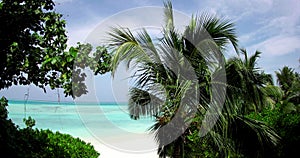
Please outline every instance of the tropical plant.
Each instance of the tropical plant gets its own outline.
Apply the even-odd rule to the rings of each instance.
[[[56,56],[47,58],[42,64],[42,69],[46,69],[50,71],[45,77],[51,81],[49,85],[51,89],[58,88],[63,88],[66,96],[72,96],[73,98],[78,97],[88,92],[85,83],[86,74],[83,70],[87,68],[91,69],[95,75],[101,74],[105,74],[105,73],[110,71],[110,67],[109,64],[111,59],[111,55],[107,51],[106,47],[102,46],[97,46],[95,51],[92,51],[93,49],[92,45],[88,43],[85,44],[77,43],[77,46],[73,46],[71,47],[61,55]],[[54,68],[56,70],[50,70]]]
[[[260,111],[266,102],[266,94],[263,88],[268,85],[272,85],[273,83],[272,78],[270,74],[266,74],[260,70],[257,66],[257,60],[260,56],[261,52],[257,51],[251,56],[248,59],[248,54],[245,49],[241,49],[240,52],[244,57],[244,59],[239,58],[241,57],[236,57],[228,59],[226,66],[227,84],[229,85],[227,91],[228,98],[230,99],[230,102],[237,102],[236,104],[240,106],[241,114],[246,114],[252,111]]]
[[[7,88],[13,85],[26,85],[33,84],[45,90],[48,85],[51,89],[58,88],[64,88],[64,93],[73,97],[77,97],[87,92],[84,82],[86,74],[81,70],[87,67],[91,68],[96,74],[102,74],[110,70],[109,65],[110,57],[105,47],[97,47],[95,52],[92,54],[92,46],[89,44],[79,44],[66,50],[67,46],[67,38],[65,28],[65,22],[62,18],[61,14],[55,12],[54,8],[55,4],[52,0],[0,0],[0,48],[1,52],[0,65],[0,89]],[[3,97],[0,101],[0,124],[1,128],[0,137],[0,150],[4,153],[9,153],[11,157],[71,157],[78,156],[95,157],[99,155],[95,150],[81,141],[74,139],[70,136],[57,133],[55,134],[49,131],[45,131],[33,130],[34,120],[30,119],[25,121],[29,128],[24,129],[19,129],[11,120],[7,119],[7,100]]]
[[[51,0],[43,0],[39,1],[29,0],[22,1],[8,0],[4,0],[0,2],[0,20],[1,24],[0,29],[0,41],[1,57],[0,66],[1,76],[0,89],[9,87],[14,84],[27,85],[32,83],[38,86],[43,86],[52,82],[46,77],[48,72],[56,69],[41,69],[41,66],[44,60],[56,56],[60,56],[66,48],[67,37],[65,31],[65,21],[61,19],[62,15],[57,13],[53,10],[55,3]]]
[[[295,72],[294,71],[293,69],[286,66],[283,67],[283,68],[278,71],[275,71],[276,77],[277,77],[277,81],[280,87],[283,91],[284,92],[283,99],[293,103],[296,105],[299,104],[300,100],[300,77],[299,73]]]
[[[261,53],[257,51],[251,56],[249,58],[245,49],[240,49],[238,57],[234,57],[227,60],[226,65],[227,86],[226,95],[226,101],[224,105],[222,114],[219,120],[220,122],[220,126],[216,126],[214,135],[224,143],[219,144],[219,149],[223,150],[221,153],[235,157],[263,157],[270,153],[272,153],[278,143],[280,138],[273,129],[263,122],[255,120],[256,119],[247,118],[246,115],[252,112],[259,113],[264,107],[273,107],[275,99],[279,99],[281,96],[281,91],[275,86],[273,86],[271,75],[265,73],[257,67],[257,60]],[[244,55],[242,60],[239,55]]]
[[[141,116],[154,116],[157,120],[151,129],[156,135],[156,139],[159,145],[158,154],[162,157],[168,156],[175,157],[188,157],[192,153],[196,156],[218,157],[227,156],[240,156],[244,155],[261,156],[265,143],[269,146],[277,143],[278,137],[271,128],[260,122],[244,117],[241,108],[249,104],[257,106],[263,104],[247,96],[247,90],[259,97],[259,101],[263,100],[264,95],[261,90],[270,80],[269,75],[258,72],[255,66],[259,52],[248,59],[246,52],[241,49],[241,53],[245,56],[245,61],[238,59],[230,64],[224,64],[225,59],[222,52],[228,44],[232,44],[239,54],[234,26],[230,21],[206,14],[192,18],[190,23],[182,33],[176,30],[174,26],[172,4],[168,0],[165,4],[165,27],[162,31],[163,37],[155,42],[145,29],[135,35],[128,28],[114,28],[109,34],[111,38],[110,47],[114,54],[112,60],[112,74],[114,74],[120,62],[125,62],[128,66],[133,65],[135,72],[132,77],[136,82],[130,90],[129,109],[131,118],[137,119]],[[228,84],[221,78],[225,78],[225,68],[227,73],[235,74],[236,82]],[[230,92],[243,91],[242,96],[225,94],[226,85],[235,90]],[[247,144],[248,139],[243,139],[246,134],[251,134],[252,143]],[[198,154],[204,149],[209,149],[205,154]],[[223,100],[226,99],[225,107],[222,112]],[[241,81],[243,86],[235,86]],[[254,154],[260,148],[258,155]],[[247,99],[242,103],[240,99]],[[245,150],[250,146],[250,151]]]
[[[1,52],[0,65],[0,89],[7,88],[13,85],[26,85],[33,84],[45,90],[46,85],[52,89],[57,88],[64,88],[64,94],[76,97],[81,95],[87,93],[84,83],[85,74],[80,70],[84,67],[99,67],[94,69],[96,72],[102,74],[108,71],[109,55],[104,47],[99,47],[95,53],[91,55],[91,45],[87,44],[79,44],[66,50],[67,46],[67,37],[65,29],[66,22],[62,19],[62,15],[54,11],[55,3],[51,0],[26,0],[22,1],[10,0],[2,0],[0,3],[0,48]]]
[[[290,105],[292,103],[284,101],[281,100],[277,102],[273,108],[268,107],[263,109],[262,112],[258,113],[252,113],[247,116],[247,117],[264,122],[265,123],[274,129],[282,139],[280,141],[275,151],[273,151],[273,155],[277,157],[291,157],[297,153],[300,140],[299,131],[300,133],[300,115],[299,111],[297,112],[295,108]]]
[[[129,66],[132,62],[138,69],[133,76],[137,81],[130,91],[129,110],[132,118],[137,119],[142,115],[153,116],[158,120],[151,130],[156,131],[156,138],[160,145],[159,153],[165,154],[165,147],[174,140],[174,152],[170,154],[175,157],[182,156],[184,153],[182,146],[185,136],[181,136],[185,131],[189,123],[188,116],[197,112],[198,106],[200,106],[204,109],[209,107],[210,94],[209,90],[210,76],[214,73],[208,69],[222,69],[218,63],[209,65],[207,61],[214,61],[211,59],[217,59],[223,61],[224,57],[218,52],[225,48],[226,44],[230,42],[237,48],[236,38],[234,33],[233,24],[225,20],[219,19],[215,16],[210,16],[206,14],[193,18],[190,24],[182,34],[175,30],[173,20],[173,12],[171,3],[167,2],[165,5],[166,26],[163,31],[163,38],[159,40],[161,43],[154,43],[150,35],[144,30],[135,36],[130,30],[123,28],[114,28],[110,34],[111,38],[110,45],[111,50],[115,53],[112,60],[112,73],[114,73],[120,62],[125,61]],[[167,127],[173,131],[163,131]],[[215,46],[214,41],[216,42],[219,47]],[[212,31],[207,33],[205,30]],[[208,54],[212,51],[212,55]],[[209,34],[212,35],[211,39]]]

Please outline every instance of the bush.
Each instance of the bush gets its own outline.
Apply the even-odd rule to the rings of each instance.
[[[24,123],[26,124],[26,128],[21,129],[17,126],[9,119],[7,117],[8,112],[7,111],[6,106],[8,106],[6,98],[2,97],[0,100],[0,129],[1,127],[0,136],[0,154],[10,155],[10,157],[35,158],[46,158],[50,157],[71,158],[69,157],[76,158],[78,157],[83,158],[95,158],[100,155],[94,148],[90,143],[86,143],[78,138],[75,138],[68,134],[64,134],[57,132],[55,133],[48,129],[46,130],[33,129],[34,124],[35,126],[35,122],[30,116],[28,119],[24,119]]]
[[[290,103],[283,102],[281,103],[277,103],[273,109],[269,108],[263,109],[264,110],[260,113],[253,113],[249,115],[248,116],[248,117],[265,122],[267,124],[271,127],[275,129],[275,130],[282,139],[281,139],[277,153],[278,157],[293,157],[293,155],[297,154],[299,150],[300,142],[300,112],[296,110],[289,110],[291,105]]]
[[[100,155],[94,149],[92,145],[86,143],[78,138],[75,138],[68,134],[64,134],[57,132],[55,133],[48,129],[46,130],[42,130],[27,128],[20,130],[22,141],[21,139],[22,144],[19,144],[21,150],[24,150],[20,153],[24,153],[30,157],[50,157],[71,158],[69,157],[75,158],[79,157],[84,158],[96,158]],[[25,156],[19,155],[23,157]]]

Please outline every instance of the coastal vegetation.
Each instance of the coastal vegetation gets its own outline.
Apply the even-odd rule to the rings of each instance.
[[[51,89],[63,88],[65,95],[75,98],[88,93],[87,88],[84,82],[86,76],[82,69],[87,67],[94,71],[95,75],[111,72],[113,77],[121,61],[125,62],[128,67],[135,66],[134,73],[132,77],[135,81],[129,92],[128,110],[132,119],[139,119],[143,116],[154,117],[156,122],[149,130],[155,133],[155,138],[159,146],[158,151],[159,157],[189,158],[204,157],[291,157],[298,154],[297,150],[300,144],[300,75],[291,68],[285,66],[275,72],[278,84],[275,84],[271,75],[266,73],[262,69],[257,67],[257,62],[263,52],[255,51],[252,55],[240,47],[234,23],[227,19],[205,13],[192,17],[189,24],[182,30],[178,30],[175,26],[171,1],[165,1],[164,6],[165,25],[161,31],[162,37],[155,40],[145,29],[136,33],[126,27],[113,28],[109,34],[110,39],[107,46],[98,46],[92,54],[93,48],[91,44],[80,44],[66,48],[67,38],[65,28],[66,21],[62,20],[62,15],[54,11],[54,2],[50,0],[43,0],[39,1],[31,0],[22,1],[2,0],[0,4],[0,47],[1,51],[0,66],[0,89],[8,88],[14,85],[26,85],[33,84],[43,89],[48,85]],[[98,157],[99,155],[91,145],[69,135],[47,130],[34,129],[35,121],[30,117],[23,120],[27,128],[20,129],[8,118],[7,101],[3,96],[0,101],[0,151],[8,153],[13,157]],[[225,51],[234,51],[236,57],[226,58]],[[234,50],[228,50],[230,45]]]
[[[51,157],[72,158],[78,157],[83,158],[96,158],[100,155],[94,148],[91,144],[85,142],[78,138],[75,138],[68,134],[64,134],[57,132],[53,132],[50,130],[36,129],[34,128],[35,122],[30,116],[27,120],[24,117],[24,122],[27,127],[22,129],[13,123],[8,117],[8,110],[7,112],[8,101],[4,96],[0,100],[0,129],[1,127],[0,136],[0,148],[1,154],[9,157],[32,158],[47,158]]]
[[[91,52],[78,54],[79,51],[91,51],[91,44],[78,44],[78,46],[71,47],[67,50],[67,38],[65,28],[65,22],[62,18],[62,15],[54,11],[54,2],[51,0],[42,0],[38,1],[34,0],[19,1],[9,0],[2,0],[0,3],[0,48],[1,52],[0,65],[0,89],[8,88],[14,85],[27,85],[32,84],[43,89],[46,93],[45,87],[48,86],[52,89],[57,88],[63,88],[66,96],[77,97],[88,92],[84,83],[85,74],[79,68],[90,66],[95,72],[95,74],[102,74],[108,71],[108,65],[102,62],[110,59],[103,47],[98,47],[92,58],[87,55]],[[84,142],[78,138],[74,138],[70,135],[46,130],[33,129],[35,122],[32,118],[25,118],[26,128],[21,129],[12,122],[8,117],[8,112],[6,108],[8,105],[6,98],[2,97],[0,101],[0,128],[0,149],[2,155],[12,157],[97,157],[101,154],[94,150],[93,146]],[[98,62],[93,58],[99,58]]]
[[[13,85],[27,85],[32,84],[43,89],[46,93],[46,85],[52,89],[59,88],[63,88],[66,96],[78,97],[87,93],[86,87],[84,81],[86,75],[81,69],[88,67],[92,68],[96,74],[103,74],[109,70],[106,62],[109,58],[108,54],[104,48],[99,46],[95,52],[91,54],[92,48],[90,44],[79,44],[76,46],[71,46],[67,49],[66,21],[62,19],[62,14],[55,12],[54,8],[55,4],[52,0],[42,0],[38,1],[32,0],[21,1],[9,0],[4,0],[0,2],[0,51],[1,49],[0,68],[1,74],[0,89],[11,87]]]
[[[148,116],[156,118],[156,122],[150,130],[155,133],[157,142],[159,146],[158,153],[160,157],[284,157],[296,152],[295,146],[299,141],[299,94],[299,74],[294,72],[291,68],[285,67],[277,73],[279,87],[274,85],[272,76],[256,66],[262,52],[256,51],[250,58],[245,48],[240,50],[234,24],[228,20],[204,13],[191,19],[190,24],[181,32],[175,28],[172,5],[169,0],[165,4],[165,25],[161,32],[163,37],[156,40],[145,29],[135,34],[127,28],[113,28],[109,34],[111,38],[109,47],[113,54],[112,63],[112,75],[122,61],[128,66],[133,65],[135,73],[132,78],[136,81],[130,90],[129,109],[131,119],[138,119],[142,116]],[[233,46],[236,56],[228,59],[224,57],[224,52],[229,44]],[[223,74],[227,80],[222,80]],[[290,138],[286,138],[288,132]]]

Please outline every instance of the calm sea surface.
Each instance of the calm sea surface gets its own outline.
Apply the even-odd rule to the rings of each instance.
[[[36,128],[45,129],[50,129],[54,131],[59,131],[63,133],[67,133],[76,136],[83,136],[89,134],[105,137],[114,135],[119,134],[136,133],[138,134],[142,133],[146,133],[151,126],[155,122],[150,118],[144,118],[138,121],[130,119],[127,109],[127,105],[125,104],[104,103],[94,104],[89,103],[79,104],[71,102],[60,103],[56,102],[34,101],[26,101],[10,100],[8,108],[9,113],[9,117],[16,124],[21,128],[25,127],[23,122],[23,118],[31,116],[32,118],[36,120]]]

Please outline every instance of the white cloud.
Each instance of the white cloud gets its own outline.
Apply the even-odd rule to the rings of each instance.
[[[274,4],[273,0],[251,0],[247,1],[233,0],[209,0],[211,1],[201,2],[200,7],[206,6],[203,9],[210,10],[219,14],[229,16],[229,17],[235,19],[233,20],[238,20],[250,15],[254,13],[263,13],[267,12],[272,8]]]
[[[60,4],[68,2],[72,2],[74,0],[54,0],[55,5],[56,4]]]
[[[274,18],[264,19],[266,20],[259,25],[262,27],[259,27],[251,32],[241,35],[239,39],[243,44],[252,45],[256,43],[261,43],[261,41],[265,41],[269,39],[274,38],[273,39],[278,36],[284,36],[285,38],[288,36],[295,38],[300,38],[295,36],[300,34],[297,24],[300,20],[299,18],[292,17],[288,16],[280,16]]]
[[[71,27],[70,26],[67,30],[69,31],[67,32],[68,38],[68,46],[73,46],[77,44],[77,42],[79,42],[83,43],[85,40],[87,36],[95,27],[97,23],[95,22],[96,23],[91,23],[86,25]]]
[[[273,37],[266,40],[260,43],[254,45],[249,49],[256,49],[263,52],[263,55],[270,56],[276,56],[288,54],[288,53],[293,52],[300,49],[300,44],[299,46],[300,41],[299,37],[293,36],[287,36],[279,35],[274,37]]]
[[[289,1],[266,0],[261,3],[257,1],[251,1],[247,2],[245,6],[250,6],[250,8],[244,7],[247,8],[247,17],[253,21],[248,20],[247,24],[242,24],[248,19],[241,19],[240,24],[248,28],[249,27],[248,33],[244,33],[239,38],[244,47],[251,51],[259,50],[263,52],[263,55],[276,55],[282,55],[294,52],[300,48],[300,33],[299,29],[300,15],[300,1],[289,0]],[[231,12],[240,12],[234,9],[234,4]],[[260,11],[261,6],[266,7],[263,11]],[[243,31],[247,32],[247,30]]]
[[[99,42],[103,44],[103,42],[107,41],[107,31],[111,31],[111,27],[116,27],[121,26],[125,28],[129,28],[133,31],[138,30],[142,28],[153,30],[149,32],[154,32],[160,31],[164,24],[163,8],[159,7],[138,7],[140,8],[135,8],[123,11],[115,14],[109,17],[98,23],[94,29],[90,32],[86,39],[87,42],[94,44],[99,45]],[[184,28],[184,25],[187,25],[189,21],[190,17],[180,12],[174,12],[174,18],[175,24],[177,28],[182,29]]]

